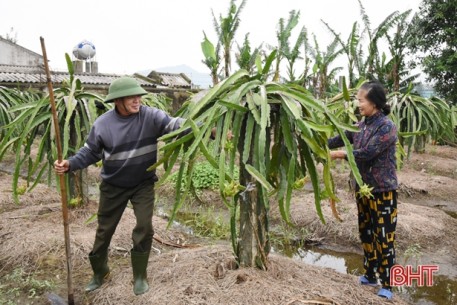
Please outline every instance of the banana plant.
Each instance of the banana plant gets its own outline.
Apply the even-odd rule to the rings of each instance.
[[[244,69],[248,71],[248,72],[253,74],[256,63],[257,56],[259,56],[261,51],[262,45],[262,44],[258,47],[251,51],[251,47],[249,39],[249,33],[245,35],[245,37],[242,47],[238,46],[238,53],[236,53],[236,62],[238,65],[240,69]]]
[[[32,190],[47,172],[47,180],[50,184],[53,171],[52,166],[56,156],[53,138],[54,137],[51,108],[48,95],[43,96],[36,96],[32,99],[23,99],[8,110],[14,119],[4,127],[6,131],[0,145],[0,161],[10,148],[15,154],[15,166],[13,176],[13,195],[16,202],[18,202],[18,190]],[[71,77],[60,88],[54,89],[54,93],[59,122],[62,130],[63,156],[65,157],[73,153],[81,146],[97,116],[98,109],[95,104],[96,101],[102,101],[100,97],[94,94],[85,92],[82,87],[79,79],[73,77],[73,68],[70,57],[66,53],[66,58]],[[27,185],[18,187],[18,180],[25,168]],[[35,144],[39,144],[36,151],[31,151]]]
[[[392,93],[388,98],[392,108],[391,117],[398,129],[398,133],[401,145],[407,148],[407,158],[409,158],[413,147],[420,137],[425,138],[431,137],[435,141],[445,134],[453,134],[455,126],[453,126],[450,114],[451,110],[450,106],[443,100],[436,98],[428,99],[411,93],[412,85],[409,89],[405,94],[396,92]]]
[[[358,64],[359,52],[361,36],[358,23],[354,21],[351,32],[348,38],[346,44],[342,39],[340,35],[327,23],[325,21],[321,20],[330,32],[331,32],[342,48],[347,57],[348,65],[347,70],[348,68],[349,84],[350,87],[355,86],[356,80],[355,69]]]
[[[219,82],[219,69],[221,61],[219,51],[220,47],[220,43],[218,43],[216,49],[213,43],[208,39],[205,32],[203,32],[204,36],[204,40],[201,44],[201,48],[205,59],[201,61],[210,69],[213,86]]]
[[[284,18],[280,18],[278,24],[278,29],[276,33],[278,46],[277,45],[276,60],[276,66],[274,72],[273,81],[280,81],[280,65],[282,60],[285,56],[287,54],[291,55],[290,44],[289,40],[293,30],[298,24],[300,16],[300,11],[293,10],[290,11],[288,19],[286,23]],[[303,29],[298,38],[297,41],[298,42],[302,40],[304,41],[306,37],[305,30]],[[298,57],[299,53],[297,49],[294,57]]]
[[[376,67],[379,63],[380,57],[378,45],[379,40],[386,35],[386,34],[396,23],[399,14],[398,10],[390,14],[373,30],[371,28],[371,23],[369,18],[360,0],[358,0],[362,19],[365,26],[364,32],[368,37],[368,49],[366,61],[363,64],[359,63],[359,75],[363,76],[367,78],[373,78],[376,73]]]
[[[231,50],[235,37],[237,31],[241,22],[240,15],[246,4],[246,0],[242,0],[239,6],[235,4],[236,0],[231,0],[229,5],[229,9],[227,14],[224,18],[221,14],[217,19],[213,11],[213,22],[215,30],[218,35],[219,40],[218,41],[223,48],[224,64],[224,76],[227,77],[230,75],[231,65]]]
[[[384,76],[387,78],[386,84],[388,89],[398,92],[401,88],[402,83],[403,81],[403,87],[407,88],[409,83],[404,84],[405,79],[408,75],[410,70],[406,69],[407,65],[406,52],[409,42],[413,39],[410,33],[411,22],[408,18],[411,13],[411,9],[399,14],[396,24],[396,29],[393,34],[386,33],[386,38],[389,44],[389,50],[392,57],[388,65],[390,68],[388,72],[390,72]]]
[[[305,55],[304,53],[305,64],[306,66],[306,53],[308,44],[307,39],[307,31],[306,27],[302,27],[300,32],[292,49],[288,47],[284,51],[284,57],[287,62],[287,71],[289,82],[296,82],[295,71],[294,67],[298,59],[302,59],[301,54],[300,48],[305,45]],[[302,76],[305,77],[305,75]]]
[[[270,205],[277,203],[283,219],[290,224],[290,208],[293,192],[302,188],[308,180],[313,185],[316,214],[325,223],[321,208],[321,200],[331,198],[336,199],[330,167],[329,149],[327,145],[328,135],[336,132],[341,135],[349,153],[352,149],[344,130],[358,131],[355,127],[341,122],[330,112],[323,102],[317,100],[302,87],[295,84],[283,84],[266,81],[272,62],[277,57],[274,50],[264,63],[257,63],[257,73],[253,76],[245,70],[238,71],[211,89],[198,102],[187,105],[186,121],[180,129],[161,138],[166,144],[160,148],[163,156],[150,170],[164,164],[166,170],[159,183],[163,183],[171,172],[174,165],[179,164],[176,191],[176,199],[170,218],[170,224],[189,194],[191,186],[191,178],[196,159],[202,156],[219,172],[219,194],[230,212],[231,239],[235,257],[240,265],[268,268],[268,256],[270,251],[269,228],[269,219]],[[348,153],[349,163],[359,185],[363,185],[352,154]],[[239,179],[235,178],[235,167],[239,167]],[[214,126],[216,127],[215,139],[210,139]],[[320,117],[325,117],[328,123],[323,125]],[[322,175],[318,169],[317,164],[323,165]],[[176,138],[186,130],[192,130],[183,136]],[[210,140],[213,147],[210,151]]]
[[[343,69],[340,67],[330,68],[338,56],[342,53],[343,49],[337,49],[338,44],[338,40],[335,39],[327,46],[326,51],[321,51],[316,37],[314,34],[314,47],[311,53],[311,57],[313,58],[314,62],[313,72],[311,76],[311,87],[314,91],[314,95],[318,98],[325,98],[326,96],[333,95],[333,89],[331,85],[331,81],[335,79],[336,73]]]

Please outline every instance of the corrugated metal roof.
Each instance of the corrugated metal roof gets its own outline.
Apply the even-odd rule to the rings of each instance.
[[[157,73],[161,76],[163,84],[170,87],[189,87],[192,85],[185,79],[184,79],[182,75],[178,74],[164,73],[159,73],[161,72]]]
[[[15,73],[19,72],[26,73],[39,73],[43,72],[44,74],[44,67],[38,66],[26,66],[10,65],[0,64],[0,72],[7,73]]]
[[[151,71],[148,75],[147,77],[155,81],[160,83],[161,85],[169,87],[182,88],[191,88],[191,83],[190,79],[185,76],[186,75],[175,73],[168,73],[153,71]]]
[[[0,65],[0,83],[12,83],[35,84],[46,83],[46,77],[44,67],[36,66],[20,66]],[[80,78],[82,85],[109,85],[114,80],[122,76],[121,75],[109,74],[94,74],[84,73],[82,74],[75,74],[75,77]],[[70,77],[69,73],[51,71],[51,78],[53,83],[61,83],[66,79],[68,80]],[[155,88],[158,85],[150,81],[148,81],[134,76],[138,82],[142,86]]]

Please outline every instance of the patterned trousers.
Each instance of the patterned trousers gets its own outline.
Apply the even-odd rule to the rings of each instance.
[[[374,198],[361,197],[356,195],[358,214],[359,232],[364,254],[364,261],[365,275],[369,278],[375,278],[378,271],[383,288],[390,288],[390,269],[395,263],[395,232],[397,220],[397,193],[395,190],[387,192],[373,193]]]

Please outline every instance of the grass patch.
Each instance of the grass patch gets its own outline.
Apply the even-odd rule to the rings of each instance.
[[[219,188],[219,173],[207,160],[202,162],[197,162],[194,166],[191,179],[193,187],[198,191],[204,189],[215,189]],[[177,171],[169,175],[167,180],[175,185],[177,184],[178,174]],[[238,181],[239,173],[239,169],[235,167],[234,174],[234,179]],[[185,183],[182,181],[182,185]]]
[[[44,293],[55,289],[55,282],[48,280],[40,280],[40,273],[27,273],[21,268],[16,268],[11,273],[4,276],[0,282],[0,304],[9,305],[21,304],[25,301],[18,299],[26,294],[29,301],[40,299]]]

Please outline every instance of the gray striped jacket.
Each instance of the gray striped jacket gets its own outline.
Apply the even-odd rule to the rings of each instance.
[[[121,116],[114,109],[107,112],[98,118],[91,129],[85,145],[73,156],[69,158],[71,171],[85,168],[103,159],[103,167],[101,173],[102,179],[108,183],[120,187],[133,187],[148,179],[157,179],[155,171],[147,172],[147,168],[157,161],[157,139],[166,134],[179,128],[185,119],[171,117],[161,110],[142,105],[139,113],[128,116]]]

